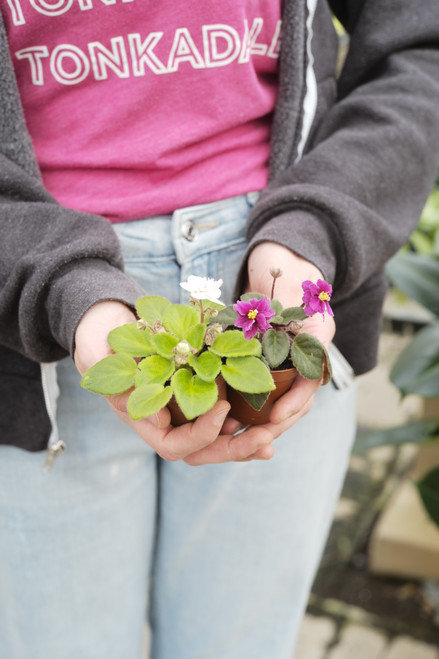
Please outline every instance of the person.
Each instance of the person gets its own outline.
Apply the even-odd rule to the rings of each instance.
[[[105,339],[111,329],[134,319],[134,301],[143,294],[161,294],[175,302],[186,298],[178,284],[190,274],[223,279],[223,301],[230,302],[245,289],[270,294],[272,265],[283,269],[275,292],[284,304],[301,304],[301,282],[323,278],[332,284],[334,318],[310,319],[307,329],[340,352],[358,375],[375,366],[382,303],[385,292],[384,266],[415,226],[434,179],[439,151],[439,15],[436,0],[425,0],[417,10],[409,0],[286,0],[282,2],[227,2],[143,3],[138,0],[0,0],[0,210],[0,401],[0,656],[12,659],[132,659],[140,657],[145,619],[150,620],[152,659],[291,659],[297,632],[342,483],[355,430],[355,386],[344,367],[327,387],[299,378],[274,408],[268,425],[244,428],[227,415],[230,405],[222,400],[196,421],[173,429],[167,408],[150,418],[132,422],[126,411],[126,396],[100,398],[80,388],[81,373],[110,351]],[[349,49],[341,74],[336,76],[338,42],[331,11],[351,35]]]

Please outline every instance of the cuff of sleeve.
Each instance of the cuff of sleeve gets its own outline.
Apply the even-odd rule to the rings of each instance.
[[[327,281],[333,283],[336,275],[337,249],[337,244],[335,232],[331,230],[329,222],[320,218],[317,213],[309,212],[305,210],[295,210],[282,213],[271,219],[253,234],[249,242],[248,253],[258,244],[267,241],[281,244],[318,267]]]
[[[249,230],[250,240],[242,261],[235,290],[235,298],[239,297],[245,285],[248,258],[252,250],[259,244],[265,242],[272,242],[280,244],[312,263],[321,271],[325,280],[331,283],[335,281],[337,259],[338,243],[335,232],[331,228],[329,222],[319,218],[318,214],[299,209],[282,213],[270,219],[258,229],[254,230],[259,221],[251,222]]]
[[[85,313],[96,303],[108,300],[121,302],[134,309],[136,300],[145,293],[134,281],[121,271],[100,259],[90,259],[72,264],[63,270],[51,284],[49,294],[46,300],[46,307],[49,319],[51,333],[57,342],[72,355],[74,354],[75,331],[78,324]]]

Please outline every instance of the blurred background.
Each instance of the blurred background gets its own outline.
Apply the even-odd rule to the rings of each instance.
[[[439,175],[417,228],[402,250],[388,265],[389,290],[384,308],[378,367],[359,378],[358,435],[328,541],[312,591],[294,659],[439,659]]]

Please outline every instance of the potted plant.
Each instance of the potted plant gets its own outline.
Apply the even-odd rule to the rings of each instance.
[[[260,410],[276,387],[273,375],[276,369],[283,370],[285,365],[307,378],[329,381],[331,374],[329,359],[325,348],[315,337],[299,331],[305,318],[317,312],[331,312],[329,304],[331,287],[321,280],[316,284],[304,282],[304,301],[303,306],[285,309],[273,297],[275,280],[282,273],[273,270],[272,300],[257,294],[245,294],[235,305],[227,307],[219,300],[221,281],[192,276],[180,285],[191,294],[189,305],[172,304],[162,296],[144,296],[135,303],[139,321],[113,329],[107,339],[113,352],[85,372],[81,383],[84,388],[100,394],[113,395],[132,390],[127,403],[128,414],[135,420],[154,414],[166,405],[170,406],[173,425],[191,420],[209,410],[221,396],[225,397],[225,382],[229,398],[239,391],[241,404],[247,401],[253,410]],[[232,416],[238,415],[241,405],[235,401]]]

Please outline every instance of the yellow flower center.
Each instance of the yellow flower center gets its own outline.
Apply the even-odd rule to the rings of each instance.
[[[321,301],[326,301],[330,300],[330,297],[328,293],[324,291],[321,291],[318,296]]]
[[[248,313],[248,318],[253,319],[255,319],[258,313],[258,310],[256,309],[251,309]]]

